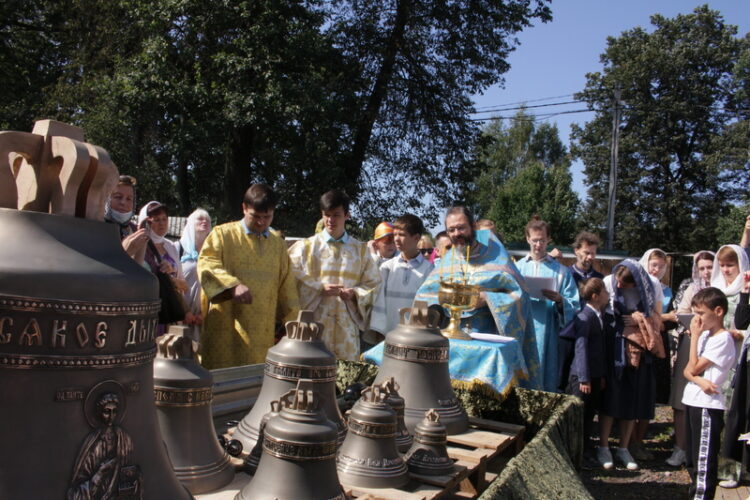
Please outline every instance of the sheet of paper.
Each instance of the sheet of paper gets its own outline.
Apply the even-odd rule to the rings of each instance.
[[[541,299],[546,299],[542,293],[541,290],[555,290],[555,280],[551,277],[524,277],[530,297]]]
[[[471,332],[469,335],[474,339],[479,340],[500,343],[506,343],[515,340],[513,337],[506,336],[495,334],[487,333]]]

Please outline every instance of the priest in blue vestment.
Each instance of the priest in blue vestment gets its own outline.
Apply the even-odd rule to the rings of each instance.
[[[528,374],[526,380],[521,381],[521,385],[530,388],[540,388],[540,382],[538,378],[539,358],[529,299],[523,284],[523,279],[504,246],[490,230],[475,231],[472,214],[464,207],[458,206],[448,210],[446,217],[446,230],[451,240],[451,247],[440,260],[435,262],[435,268],[418,290],[415,299],[425,301],[429,304],[437,304],[440,282],[465,282],[483,287],[477,307],[462,313],[461,328],[475,332],[501,334],[515,338],[520,344]],[[469,249],[467,261],[467,244]]]

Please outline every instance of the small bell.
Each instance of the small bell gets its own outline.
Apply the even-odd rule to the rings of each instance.
[[[196,347],[185,326],[171,325],[168,333],[157,339],[158,354],[154,364],[154,389],[158,420],[175,474],[182,484],[195,495],[219,489],[233,480],[235,472],[228,455],[221,447],[216,438],[211,411],[212,389],[212,375],[194,360]]]
[[[385,401],[388,394],[377,385],[363,389],[362,395],[350,412],[348,422],[348,432],[336,458],[339,478],[343,484],[368,488],[400,488],[409,482],[408,467],[396,448],[397,422],[396,413]]]
[[[256,473],[249,483],[237,495],[234,500],[345,500],[346,496],[336,474],[337,427],[326,416],[322,408],[322,401],[318,393],[313,390],[318,386],[310,380],[300,380],[296,388],[281,396],[278,403],[278,414],[269,417],[263,431],[263,449]]]
[[[454,463],[447,453],[447,444],[446,429],[440,422],[440,416],[433,408],[425,413],[425,419],[417,425],[413,445],[405,455],[408,465],[409,471],[413,473],[432,476],[449,474],[453,469]]]
[[[397,418],[397,429],[396,440],[397,448],[400,453],[404,453],[408,451],[412,445],[413,439],[406,426],[404,420],[404,412],[405,406],[404,399],[398,393],[399,386],[392,376],[381,384],[381,388],[387,395],[385,402],[396,412]]]

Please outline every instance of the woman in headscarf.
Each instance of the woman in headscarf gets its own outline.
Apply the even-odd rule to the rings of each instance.
[[[613,269],[613,274],[603,279],[611,297],[611,314],[609,324],[609,335],[605,335],[607,352],[611,356],[600,418],[600,446],[597,451],[597,458],[606,470],[613,467],[613,458],[608,446],[609,437],[614,419],[619,419],[620,441],[614,456],[629,470],[635,470],[639,467],[628,450],[636,420],[649,420],[654,417],[655,397],[655,380],[653,368],[653,357],[664,357],[664,347],[659,333],[661,324],[660,305],[657,301],[653,283],[647,272],[635,260],[627,259],[617,264]]]
[[[640,266],[651,276],[662,321],[665,322],[660,333],[666,352],[669,353],[669,341],[667,331],[678,325],[670,321],[673,315],[667,312],[672,305],[672,289],[661,281],[666,274],[668,266],[667,253],[658,248],[653,248],[646,251],[639,261]],[[663,359],[654,360],[654,368],[656,383],[656,396],[658,402],[663,403],[668,402],[671,385],[671,373],[669,355]],[[637,421],[631,444],[630,452],[638,460],[654,460],[654,455],[644,447],[643,441],[648,430],[649,421]]]
[[[741,353],[744,334],[737,327],[734,320],[736,311],[744,285],[744,273],[750,270],[750,265],[747,254],[742,247],[733,244],[720,247],[716,254],[711,277],[711,286],[716,287],[724,293],[728,300],[728,310],[724,320],[724,327],[731,333],[735,340],[736,353]],[[719,467],[719,485],[723,488],[733,488],[739,485],[741,471],[741,464],[731,459],[724,459],[720,456]],[[735,370],[733,367],[727,382],[721,389],[729,400],[732,390],[730,382],[734,379]]]
[[[188,311],[185,322],[191,326],[191,334],[194,340],[199,341],[200,327],[202,323],[202,302],[201,287],[197,273],[197,262],[200,251],[206,238],[211,230],[211,222],[209,214],[206,210],[199,208],[189,215],[185,225],[179,242],[180,258],[183,274],[189,288],[184,295]]]
[[[689,359],[690,340],[685,327],[678,323],[676,330],[676,355],[673,365],[669,402],[673,409],[675,444],[672,455],[666,460],[666,464],[677,467],[686,463],[685,405],[681,403],[684,388],[687,383],[683,373]],[[682,281],[674,299],[675,310],[668,313],[670,321],[678,322],[677,314],[690,314],[692,298],[699,291],[709,286],[714,260],[714,253],[706,250],[694,253],[691,277]]]
[[[183,294],[189,290],[183,275],[178,249],[176,245],[166,237],[168,229],[168,212],[166,206],[157,201],[151,201],[141,208],[138,218],[138,227],[148,227],[150,241],[147,245],[144,260],[144,266],[155,274],[159,271],[170,276],[177,292]],[[165,333],[165,325],[160,325],[159,334]]]
[[[105,210],[104,221],[118,225],[120,237],[124,250],[137,262],[142,265],[148,239],[148,235],[145,229],[138,229],[132,221],[135,204],[135,189],[136,179],[127,175],[121,175],[113,191],[105,204]]]

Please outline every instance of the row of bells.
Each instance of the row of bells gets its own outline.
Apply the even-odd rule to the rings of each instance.
[[[239,498],[261,498],[247,488],[275,491],[272,498],[299,498],[300,491],[319,489],[332,475],[319,470],[327,460],[338,462],[338,478],[347,485],[365,487],[399,487],[409,481],[408,470],[422,474],[444,474],[454,466],[445,449],[446,435],[458,434],[468,429],[468,418],[453,394],[448,371],[448,340],[440,334],[437,325],[440,318],[423,303],[417,303],[412,310],[403,309],[401,325],[387,334],[383,360],[373,387],[365,389],[349,413],[347,424],[336,401],[336,360],[321,339],[322,324],[315,322],[311,311],[302,311],[297,321],[286,323],[287,335],[267,353],[263,384],[255,405],[236,427],[233,436],[239,448],[251,451],[245,460],[246,469],[256,476]],[[178,478],[195,494],[217,489],[231,481],[233,473],[227,454],[208,431],[211,418],[206,398],[194,398],[192,403],[169,401],[179,399],[169,392],[196,391],[199,385],[210,390],[210,375],[194,362],[191,340],[179,335],[166,335],[160,342],[155,368],[155,385],[160,425]],[[335,447],[329,454],[326,439],[319,437],[316,447],[285,455],[277,450],[298,446],[302,435],[309,441],[312,434],[328,435],[327,424],[333,427]],[[310,474],[291,481],[282,464],[316,450],[323,455],[301,459]],[[303,405],[293,400],[291,394],[301,394],[314,394],[315,405]],[[324,487],[325,493],[313,498],[336,498]],[[305,390],[296,388],[301,379],[305,381]],[[271,465],[260,467],[266,454],[273,457],[264,460]],[[297,494],[287,494],[287,488],[293,488]],[[277,485],[276,489],[268,490],[270,483]],[[196,444],[195,436],[205,436]],[[313,482],[306,484],[305,476]]]
[[[377,488],[397,488],[406,485],[410,480],[409,472],[426,475],[443,475],[453,471],[453,462],[447,453],[446,428],[439,422],[439,415],[434,409],[427,412],[422,422],[417,426],[414,441],[403,456],[399,453],[397,439],[403,433],[399,431],[398,415],[389,402],[394,397],[392,380],[381,386],[365,388],[349,414],[347,435],[339,449],[337,426],[327,418],[322,408],[322,398],[315,390],[315,384],[309,380],[301,380],[295,389],[282,396],[264,417],[261,424],[260,439],[246,460],[254,477],[236,496],[236,500],[291,499],[307,498],[320,500],[346,498],[341,483],[354,487]]]

